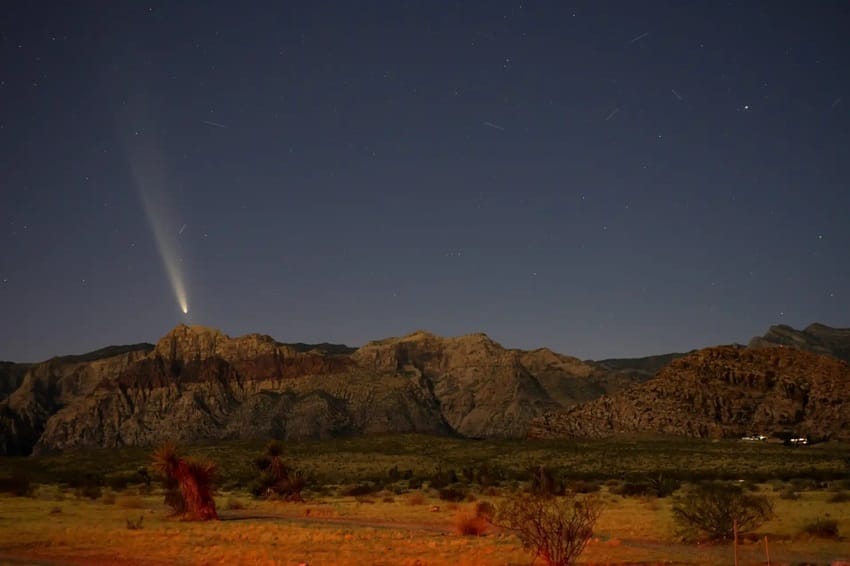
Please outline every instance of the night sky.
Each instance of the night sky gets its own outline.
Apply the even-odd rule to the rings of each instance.
[[[156,340],[179,322],[214,326],[233,336],[260,331],[283,341],[331,341],[354,345],[423,328],[445,336],[483,331],[507,347],[546,347],[584,358],[645,355],[748,340],[773,324],[850,326],[850,6],[847,2],[481,2],[312,0],[303,2],[2,2],[0,19],[0,359],[30,361],[117,344]],[[184,285],[189,313],[184,316],[174,286]]]

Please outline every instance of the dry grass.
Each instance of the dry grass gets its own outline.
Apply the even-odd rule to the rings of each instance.
[[[117,506],[128,509],[140,509],[145,507],[145,503],[143,498],[137,495],[123,495],[116,498],[115,503]]]
[[[466,536],[481,536],[487,531],[490,525],[487,516],[481,513],[478,505],[473,505],[459,509],[455,512],[453,524],[456,533]]]
[[[204,564],[337,564],[343,566],[366,564],[385,565],[484,565],[527,564],[529,559],[514,535],[494,528],[478,536],[461,536],[455,528],[456,517],[473,506],[467,504],[456,514],[443,508],[437,513],[422,504],[409,505],[406,497],[391,503],[358,504],[352,497],[315,498],[306,504],[253,501],[246,510],[222,510],[222,522],[195,523],[169,519],[160,494],[139,497],[144,505],[140,511],[130,511],[118,503],[110,505],[57,493],[55,499],[0,497],[0,556],[16,557],[24,562],[127,564],[149,566]],[[614,498],[604,490],[600,494],[608,503],[596,527],[594,539],[579,560],[586,564],[661,563],[667,561],[697,565],[729,563],[730,550],[727,546],[697,547],[678,543],[673,534],[669,500],[647,502],[632,498]],[[773,563],[827,563],[850,558],[850,541],[795,537],[805,525],[830,513],[841,533],[850,532],[850,503],[827,503],[829,492],[804,492],[798,501],[782,500],[772,493],[778,516],[759,530],[770,537]],[[755,542],[740,548],[741,564],[764,563],[763,546]],[[137,521],[143,515],[143,529],[128,531],[127,520]],[[51,516],[50,512],[61,500],[62,512]]]
[[[421,492],[412,492],[406,497],[406,501],[408,505],[423,505],[426,501],[425,495]]]

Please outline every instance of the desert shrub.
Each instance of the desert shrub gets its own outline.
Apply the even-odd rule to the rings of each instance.
[[[801,534],[813,537],[821,538],[838,539],[839,535],[838,523],[836,520],[824,518],[819,518],[803,526]]]
[[[264,454],[255,460],[255,466],[260,471],[260,476],[257,482],[252,488],[252,492],[257,496],[276,497],[289,501],[303,502],[302,492],[307,484],[306,478],[302,472],[294,470],[283,461],[283,447],[279,441],[272,441],[266,446]]]
[[[489,526],[490,522],[490,517],[481,513],[478,505],[473,505],[463,509],[458,509],[455,514],[453,522],[455,530],[458,534],[465,536],[480,536],[484,534]]]
[[[832,494],[827,500],[827,502],[832,503],[842,503],[850,501],[850,494],[846,491],[840,491]]]
[[[342,495],[355,497],[368,495],[379,492],[382,488],[379,484],[363,483],[344,488],[341,492]]]
[[[657,476],[650,476],[647,481],[652,495],[659,498],[664,498],[673,495],[677,490],[681,488],[681,482],[674,478],[659,473]]]
[[[9,478],[0,478],[0,493],[8,493],[15,496],[24,497],[29,496],[33,493],[33,488],[29,478],[23,471],[15,470]]]
[[[601,488],[599,484],[594,482],[590,482],[583,480],[573,480],[575,481],[568,482],[565,487],[567,491],[574,493],[585,494],[598,492]]]
[[[461,474],[464,480],[468,483],[476,483],[482,487],[494,485],[504,478],[504,472],[496,468],[492,468],[486,464],[483,464],[478,467],[469,467],[463,468]]]
[[[214,501],[212,496],[214,479],[216,468],[215,464],[209,461],[203,461],[180,457],[174,444],[166,443],[153,453],[152,460],[153,469],[163,476],[166,489],[165,502],[187,519],[196,520],[205,520],[218,519]]]
[[[653,494],[653,489],[649,482],[645,481],[624,481],[615,486],[610,489],[611,493],[625,497],[636,497],[647,496]]]
[[[407,470],[399,470],[398,465],[396,465],[388,470],[387,476],[391,482],[395,482],[403,479],[408,480],[413,477],[413,471],[409,469]]]
[[[415,477],[408,480],[408,489],[415,490],[421,489],[423,485],[423,480],[420,478],[415,478]]]
[[[675,499],[673,507],[674,518],[685,536],[689,538],[704,538],[708,540],[726,540],[733,537],[735,522],[739,532],[746,533],[758,527],[773,516],[773,509],[769,500],[763,496],[745,493],[741,486],[718,483],[708,483],[695,486]]]
[[[440,467],[438,467],[432,476],[429,481],[429,486],[434,489],[441,489],[458,482],[458,477],[454,469],[444,470]]]
[[[813,479],[807,478],[794,478],[789,482],[792,488],[796,491],[811,491],[820,489],[823,487],[820,482]]]
[[[421,505],[425,503],[426,499],[424,494],[420,492],[414,492],[407,495],[406,502],[410,505]]]
[[[459,502],[464,500],[467,496],[467,492],[461,489],[452,487],[447,487],[439,490],[438,493],[440,499],[446,501],[455,502]]]
[[[528,471],[529,489],[534,494],[546,496],[560,495],[564,493],[565,489],[564,482],[558,477],[554,471],[541,465],[541,466],[529,469]]]
[[[143,516],[139,516],[138,520],[133,520],[129,518],[126,519],[126,528],[129,530],[141,530],[143,522]]]
[[[790,486],[788,486],[779,493],[779,498],[785,500],[796,500],[800,498],[800,496],[798,492]]]
[[[495,506],[491,503],[487,501],[479,501],[475,503],[474,508],[476,515],[483,517],[491,521],[495,516],[496,512]]]
[[[85,498],[89,499],[94,500],[101,498],[103,494],[101,486],[95,483],[91,483],[78,487],[75,491],[75,495],[80,498]]]
[[[598,499],[593,496],[578,496],[570,494],[563,497],[549,497],[542,495],[515,494],[506,499],[498,510],[496,524],[516,532],[524,548],[551,566],[565,566],[573,564],[582,552],[593,533],[593,528],[601,512],[601,506]]]

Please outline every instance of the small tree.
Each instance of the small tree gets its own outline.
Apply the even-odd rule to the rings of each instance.
[[[216,469],[215,463],[208,461],[203,461],[180,457],[177,452],[176,446],[172,443],[165,443],[152,455],[152,467],[163,476],[167,490],[166,501],[178,514],[182,514],[185,519],[194,520],[217,520],[218,518],[212,494],[213,488],[212,484]]]
[[[275,439],[267,444],[264,454],[255,460],[255,465],[260,473],[259,482],[253,491],[255,495],[260,496],[274,495],[282,498],[287,501],[304,502],[301,493],[307,483],[303,474],[290,468],[283,459],[283,445]]]
[[[729,540],[733,538],[736,523],[739,532],[747,532],[758,527],[773,516],[773,509],[769,500],[763,496],[748,494],[739,486],[719,483],[709,483],[696,486],[688,490],[674,501],[673,512],[674,518],[686,536],[693,538],[699,537],[713,541]]]
[[[533,552],[535,557],[540,557],[550,566],[565,566],[572,565],[583,551],[593,532],[593,528],[602,510],[599,500],[593,496],[581,496],[570,494],[560,497],[549,497],[537,494],[515,494],[507,499],[498,510],[497,525],[515,532],[526,550]]]

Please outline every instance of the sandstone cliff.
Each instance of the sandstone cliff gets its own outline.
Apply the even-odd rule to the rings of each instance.
[[[115,375],[101,381],[93,392],[75,404],[62,408],[51,417],[33,450],[38,451],[98,446],[149,445],[169,439],[185,442],[264,437],[315,438],[388,431],[445,434],[449,431],[427,386],[419,380],[401,379],[393,375],[370,375],[360,370],[347,355],[329,355],[317,348],[302,348],[276,343],[271,337],[255,334],[232,339],[214,328],[178,326],[161,339],[149,355]]]
[[[810,325],[801,331],[785,325],[772,326],[765,335],[752,338],[748,345],[752,348],[779,347],[789,347],[824,355],[829,355],[850,363],[850,329],[833,328],[825,325],[815,323]]]
[[[735,346],[703,349],[674,360],[649,381],[587,403],[564,412],[552,412],[534,420],[528,433],[534,437],[581,437],[596,438],[619,433],[650,433],[704,437],[738,437],[746,434],[783,432],[820,438],[850,439],[850,365],[834,358],[790,348],[749,349]]]
[[[96,446],[149,445],[168,439],[189,442],[255,437],[318,438],[342,435],[394,432],[416,432],[483,437],[515,437],[524,435],[531,420],[547,411],[568,407],[634,382],[598,365],[543,349],[528,352],[504,348],[482,333],[448,339],[424,332],[369,343],[358,350],[334,344],[282,344],[267,336],[256,334],[232,338],[213,328],[179,325],[153,345],[105,349],[82,356],[68,356],[32,366],[17,391],[0,405],[0,453],[13,454]]]
[[[528,368],[523,365],[521,351],[505,349],[484,334],[476,334],[454,338],[441,338],[426,332],[417,332],[401,338],[372,342],[364,346],[351,356],[359,366],[373,371],[395,373],[427,383],[439,405],[442,415],[454,431],[462,435],[472,437],[515,436],[523,434],[531,418],[545,411],[560,406],[548,394]]]
[[[99,446],[150,445],[169,439],[190,442],[259,437],[310,438],[373,433],[416,432],[483,437],[519,437],[531,430],[535,436],[602,436],[618,432],[650,432],[704,436],[736,435],[781,428],[807,434],[843,437],[848,424],[845,374],[836,360],[784,348],[726,348],[625,360],[584,361],[543,348],[529,351],[506,349],[482,333],[448,339],[424,332],[369,343],[358,349],[332,344],[282,344],[260,333],[232,338],[213,328],[179,325],[156,343],[107,348],[80,356],[66,356],[38,364],[0,366],[17,389],[0,403],[0,454]],[[847,332],[814,324],[802,332],[776,326],[764,337],[765,345],[791,341],[807,349],[839,355]]]
[[[18,388],[0,403],[0,454],[27,454],[42,434],[48,420],[63,407],[74,406],[77,401],[86,397],[104,380],[114,377],[145,356],[150,349],[150,344],[124,347],[114,347],[82,356],[68,356],[29,366]]]

